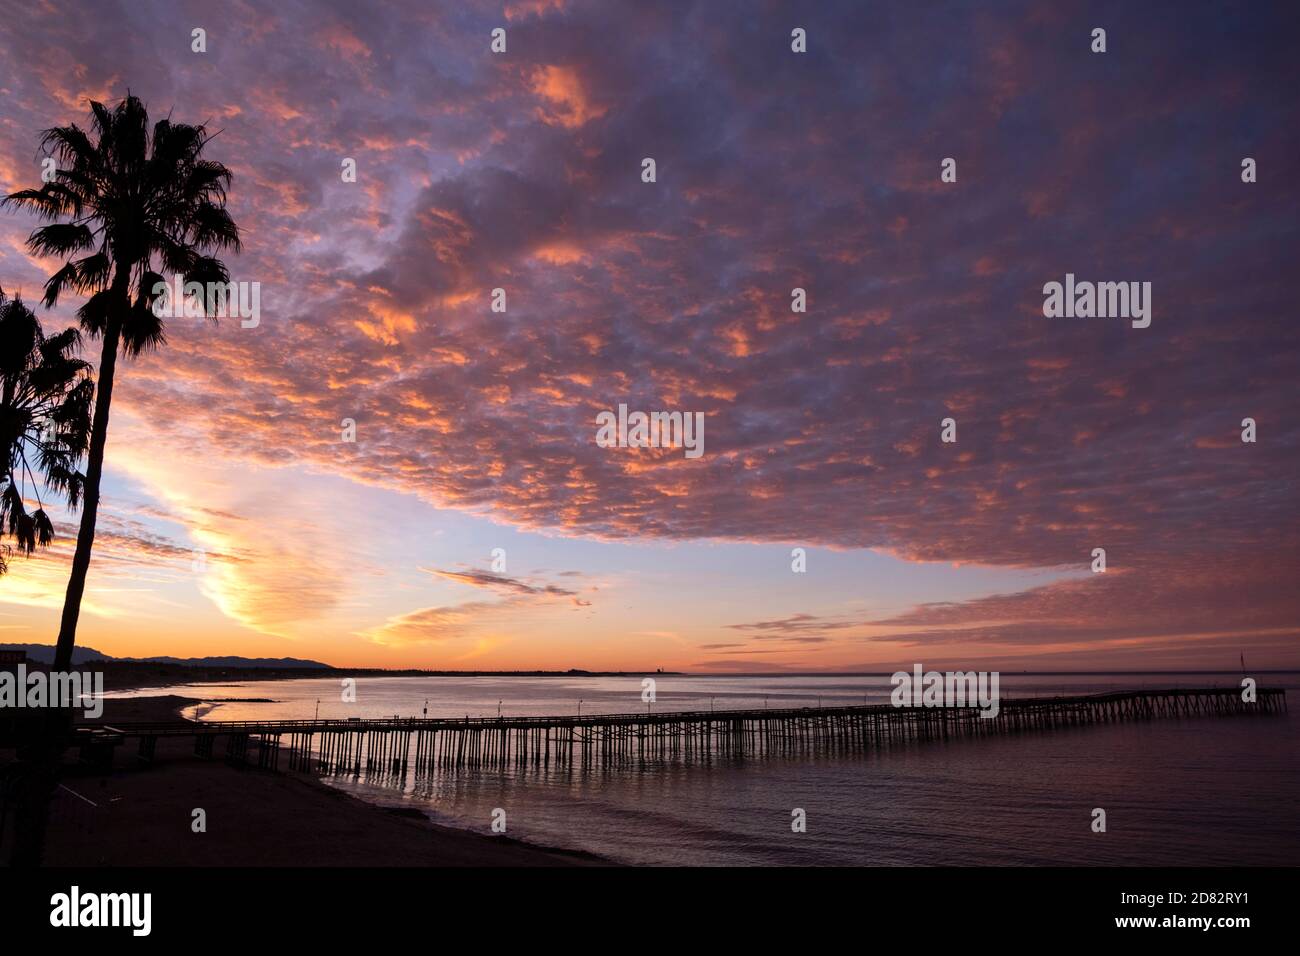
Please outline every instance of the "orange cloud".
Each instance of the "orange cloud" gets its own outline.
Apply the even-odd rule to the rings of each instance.
[[[531,80],[531,90],[546,101],[548,105],[538,109],[538,115],[544,122],[569,128],[581,127],[591,120],[605,115],[607,109],[592,103],[575,69],[567,66],[547,65],[534,70]]]

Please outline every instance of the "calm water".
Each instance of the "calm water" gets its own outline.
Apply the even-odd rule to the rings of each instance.
[[[374,803],[417,807],[439,822],[488,832],[494,808],[506,809],[509,835],[541,844],[582,849],[623,861],[648,864],[961,865],[1067,864],[1132,865],[1300,864],[1300,732],[1295,714],[1274,718],[1163,720],[984,739],[918,743],[856,756],[814,759],[776,757],[622,770],[460,770],[436,774],[416,792],[339,778],[329,782]],[[198,716],[213,719],[308,718],[318,709],[321,717],[419,716],[427,703],[429,716],[495,716],[551,714],[605,713],[643,710],[640,678],[361,678],[355,704],[341,703],[338,678],[168,688],[168,692],[208,699],[270,697],[273,703],[228,702],[197,707]],[[886,676],[770,677],[659,677],[655,710],[808,706],[887,701],[890,687]],[[1238,686],[1239,675],[1003,675],[1002,697],[1178,686]],[[1266,675],[1261,684],[1287,687],[1290,705],[1300,700],[1300,674]],[[1107,810],[1108,833],[1095,835],[1089,827],[1094,806]],[[807,833],[790,832],[793,808],[807,811]]]

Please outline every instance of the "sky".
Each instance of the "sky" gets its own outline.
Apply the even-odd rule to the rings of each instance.
[[[880,670],[927,665],[1065,670],[1300,667],[1296,279],[1300,138],[1292,3],[1061,3],[391,2],[0,2],[0,193],[40,185],[40,131],[88,119],[88,99],[117,103],[130,89],[159,117],[220,129],[207,153],[234,171],[228,208],[243,232],[243,253],[225,257],[233,280],[261,284],[260,324],[170,319],[165,349],[118,365],[100,523],[77,642],[117,656],[294,656],[347,666],[471,669],[656,669],[713,672]],[[54,642],[76,520],[55,508],[58,541],[0,578],[0,642]],[[598,445],[595,416],[618,407],[703,413],[705,453]],[[1082,280],[1151,283],[1151,321],[1044,316],[1045,283]],[[0,287],[33,303],[59,263],[27,252],[30,215],[0,211]],[[73,322],[74,297],[41,316],[50,330]],[[807,52],[791,50],[793,29],[806,30]],[[506,289],[506,312],[491,311],[494,288]],[[505,29],[506,52],[490,50],[493,29]],[[792,311],[792,289],[806,290],[806,312]]]

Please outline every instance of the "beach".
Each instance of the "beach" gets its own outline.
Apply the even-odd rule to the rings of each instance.
[[[132,746],[118,748],[111,774],[94,773],[82,768],[69,772],[57,792],[44,860],[47,866],[306,866],[310,867],[421,866],[563,866],[600,864],[596,856],[534,846],[506,837],[436,825],[417,809],[386,809],[363,802],[308,775],[263,770],[194,757],[191,740],[160,741],[153,764],[140,764]],[[102,723],[180,719],[180,710],[202,701],[175,695],[106,700]],[[196,808],[205,811],[206,832],[196,833],[191,828]]]

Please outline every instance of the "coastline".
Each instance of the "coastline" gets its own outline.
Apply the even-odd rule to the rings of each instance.
[[[343,860],[363,866],[466,865],[557,865],[557,860],[488,859],[479,850],[507,846],[488,826],[497,806],[509,810],[512,835],[533,840],[532,851],[575,859],[557,848],[579,845],[604,858],[583,863],[669,865],[783,863],[795,865],[925,865],[928,859],[907,834],[927,831],[946,841],[945,860],[954,865],[1016,865],[1027,859],[1016,840],[1028,830],[1038,842],[1037,863],[1134,865],[1147,857],[1166,865],[1193,865],[1235,859],[1244,846],[1259,861],[1283,860],[1290,839],[1264,838],[1258,827],[1236,818],[1197,840],[1170,843],[1160,825],[1162,806],[1134,782],[1139,768],[1155,767],[1196,797],[1191,807],[1212,817],[1242,803],[1255,806],[1256,820],[1299,833],[1279,787],[1256,792],[1234,778],[1206,777],[1204,768],[1217,760],[1226,769],[1246,760],[1274,777],[1284,772],[1277,755],[1296,737],[1285,721],[1175,719],[1089,720],[1116,725],[1083,730],[1072,708],[1069,719],[1032,727],[1013,721],[971,743],[944,738],[916,748],[890,730],[822,760],[811,728],[804,733],[811,747],[708,762],[708,771],[663,771],[652,756],[651,773],[437,773],[405,793],[386,772],[361,777],[272,772],[225,765],[226,740],[218,740],[216,760],[196,762],[205,779],[230,781],[234,807],[200,802],[159,807],[153,819],[144,814],[137,826],[168,830],[170,858],[150,846],[151,859],[174,861],[179,848],[207,848],[185,829],[192,806],[207,810],[210,836],[218,823],[259,832],[279,858],[248,855],[265,847],[226,849],[219,859],[184,858],[189,865],[339,865]],[[276,704],[229,705],[199,719],[257,720],[311,715],[318,691],[313,686],[248,685],[241,687],[139,688],[138,697],[107,698],[106,722],[175,720],[178,709],[191,716],[219,704],[224,694],[275,697]],[[1144,681],[1164,689],[1117,690],[1110,681],[1012,680],[1011,711],[1037,700],[1057,713],[1079,695],[1090,714],[1100,714],[1116,695],[1233,694],[1220,679],[1204,690],[1172,689],[1177,679]],[[1148,821],[1137,845],[1081,840],[1061,817],[1090,788],[1104,788],[1112,801],[1127,801]],[[769,791],[786,795],[792,808],[816,804],[819,824],[853,836],[840,844],[785,839],[788,823],[773,811]],[[770,687],[771,679],[708,687],[733,705],[770,689],[778,700],[798,702],[826,687],[800,680]],[[490,696],[529,701],[531,711],[558,714],[573,688],[548,693],[527,681],[492,687]],[[398,681],[365,703],[364,715],[419,710],[412,688]],[[436,692],[443,713],[482,710],[483,689],[466,680]],[[987,804],[1005,848],[991,852],[965,825],[970,799]],[[934,776],[970,780],[969,789],[914,799]],[[280,827],[305,799],[304,814],[325,813],[336,826]],[[1060,778],[1039,773],[1066,749],[1078,754]],[[117,752],[119,772],[136,766],[135,741]],[[1027,794],[1035,809],[1026,815],[1005,797],[1011,791]],[[448,840],[469,848],[469,859],[443,860]],[[193,738],[179,737],[175,759],[192,763]],[[324,790],[332,804],[323,810],[305,790]],[[392,730],[361,737],[368,752]],[[75,830],[89,848],[96,845],[94,828]],[[268,777],[297,793],[266,792]],[[256,817],[263,802],[280,807],[278,813]],[[865,780],[875,796],[865,807],[860,795]],[[349,798],[355,803],[349,820],[337,820]],[[67,780],[95,802],[101,797]],[[837,686],[841,700],[856,688]],[[375,838],[367,822],[387,831]],[[1160,713],[1175,716],[1167,700]],[[647,800],[671,792],[674,800]],[[158,758],[169,758],[160,739]]]
[[[417,808],[383,808],[362,800],[306,774],[262,770],[193,756],[189,739],[160,740],[152,765],[138,765],[133,747],[120,748],[109,774],[70,769],[56,795],[44,862],[46,866],[252,866],[363,867],[462,866],[511,867],[616,865],[611,861],[584,852],[534,845],[506,836],[494,836],[435,823]],[[103,716],[92,722],[182,720],[181,710],[204,703],[201,699],[162,694],[156,697],[106,698]],[[193,832],[195,810],[203,810],[206,832]]]

